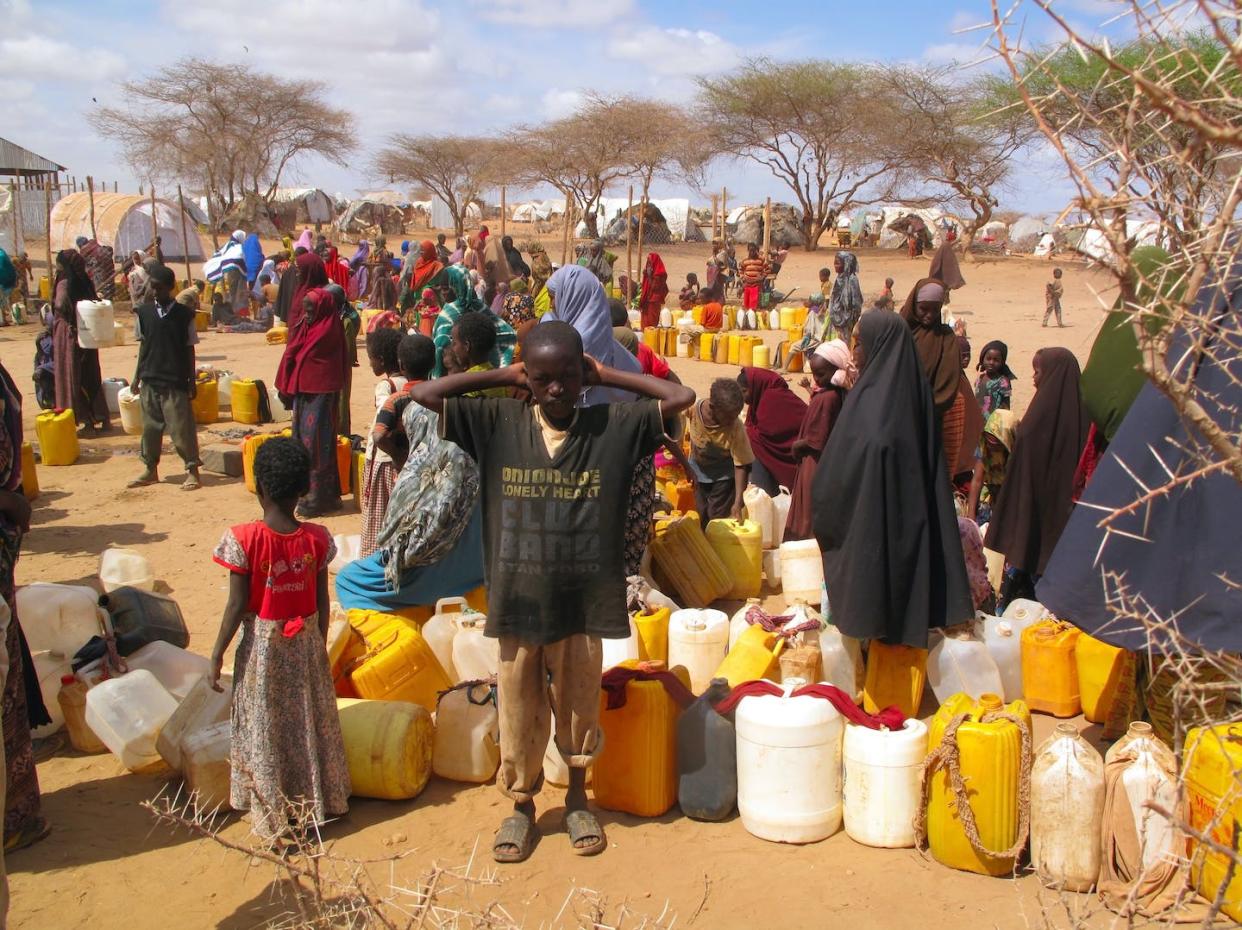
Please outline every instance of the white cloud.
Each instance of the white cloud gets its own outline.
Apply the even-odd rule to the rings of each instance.
[[[580,106],[585,98],[585,94],[581,90],[551,88],[542,95],[542,112],[545,118],[553,120],[569,116]]]
[[[709,31],[672,28],[643,27],[615,37],[608,43],[607,52],[613,59],[641,61],[649,71],[667,75],[698,74],[722,70],[734,65],[742,56],[738,48],[715,33]]]
[[[79,48],[62,41],[39,35],[26,35],[19,38],[6,38],[0,41],[0,75],[27,78],[39,78],[79,83],[114,79],[124,74],[126,67],[124,59],[114,52],[97,48]]]
[[[610,3],[599,0],[473,0],[472,4],[482,18],[492,22],[533,27],[551,27],[576,28],[602,25],[631,14],[635,7],[635,0],[614,0]]]
[[[936,65],[960,64],[964,65],[973,64],[989,58],[994,54],[990,51],[982,41],[978,43],[960,42],[949,42],[930,45],[924,49],[921,58],[928,63]]]

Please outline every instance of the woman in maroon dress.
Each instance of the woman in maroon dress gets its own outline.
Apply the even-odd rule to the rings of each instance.
[[[792,487],[792,499],[783,537],[784,541],[801,540],[815,537],[812,522],[812,485],[821,454],[826,445],[844,400],[846,390],[852,385],[857,373],[849,349],[842,340],[837,339],[819,345],[810,358],[810,366],[815,385],[801,431],[791,447],[799,463]]]

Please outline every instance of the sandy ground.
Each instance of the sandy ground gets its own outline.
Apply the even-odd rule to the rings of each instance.
[[[562,828],[561,791],[548,789],[539,821],[546,837],[529,862],[501,872],[502,884],[476,889],[475,902],[498,900],[527,927],[553,924],[570,887],[587,887],[652,918],[667,906],[682,927],[801,926],[842,919],[857,927],[1021,927],[1042,925],[1039,885],[1032,875],[1006,881],[954,872],[910,850],[875,850],[855,844],[842,833],[807,847],[779,846],[750,837],[736,816],[724,824],[698,824],[673,813],[651,821],[603,811],[611,849],[596,860],[572,857]],[[111,755],[83,756],[66,749],[39,766],[46,815],[54,831],[45,842],[9,857],[13,927],[126,926],[134,930],[175,925],[189,927],[248,927],[273,913],[268,887],[274,873],[203,840],[157,828],[138,804],[164,788],[166,779],[128,774]],[[208,654],[226,597],[225,573],[210,562],[210,553],[224,528],[259,514],[241,481],[207,474],[200,493],[180,492],[181,465],[167,445],[160,486],[129,491],[124,484],[138,472],[137,439],[116,431],[108,437],[83,442],[81,459],[73,467],[39,467],[41,491],[18,570],[18,582],[93,582],[100,553],[109,546],[129,546],[148,556],[164,589],[179,601],[192,633],[191,650]],[[1049,263],[1011,259],[964,265],[968,286],[954,297],[953,310],[968,320],[975,351],[991,337],[1008,342],[1019,410],[1030,400],[1030,354],[1043,345],[1065,345],[1084,360],[1101,317],[1092,289],[1107,287],[1107,277],[1066,262],[1066,329],[1040,330]],[[341,854],[365,859],[406,852],[394,874],[408,885],[433,862],[452,867],[466,863],[476,842],[485,850],[506,806],[496,789],[433,780],[422,796],[407,803],[355,799],[349,816],[326,832]],[[269,380],[281,353],[260,336],[208,333],[199,348],[198,362]],[[900,299],[927,266],[891,252],[860,251],[864,291],[870,298],[891,274]],[[26,427],[32,437],[35,408],[30,381],[35,326],[0,329],[0,358],[27,394]],[[817,286],[816,272],[833,254],[792,252],[780,282],[804,295]],[[687,271],[701,272],[707,246],[661,248],[675,295]],[[676,360],[673,368],[697,390],[737,370],[698,361]],[[354,432],[369,424],[372,375],[362,366],[353,375]],[[131,346],[102,350],[103,376],[132,377],[135,349]],[[346,511],[323,522],[335,533],[358,532],[359,517],[349,498]],[[234,816],[223,833],[243,841],[247,828]],[[201,429],[200,442],[234,427],[225,422]],[[1054,720],[1038,718],[1037,740],[1051,731]],[[923,712],[935,710],[929,693]]]

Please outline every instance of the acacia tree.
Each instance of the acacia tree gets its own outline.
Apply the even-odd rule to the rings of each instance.
[[[155,180],[202,185],[219,216],[229,211],[249,194],[270,202],[288,169],[305,156],[319,156],[342,166],[356,146],[353,117],[347,112],[329,107],[324,98],[325,85],[317,82],[289,81],[242,66],[217,64],[189,57],[143,79],[121,83],[121,105],[101,107],[87,116],[95,131],[119,147],[126,161],[139,176]]]
[[[713,131],[718,148],[763,165],[790,190],[801,209],[804,246],[808,252],[817,249],[819,237],[836,223],[837,215],[854,207],[890,199],[906,169],[899,147],[888,144],[890,129],[875,73],[868,67],[814,60],[780,63],[755,58],[728,75],[699,78],[699,105]]]
[[[1008,83],[989,75],[958,82],[950,69],[896,66],[883,69],[878,75],[891,106],[885,108],[891,122],[890,143],[902,146],[902,156],[920,189],[902,200],[927,197],[926,184],[933,184],[933,200],[970,214],[958,246],[968,253],[976,231],[990,221],[998,204],[997,195],[1010,175],[1014,157],[1029,145],[1038,132],[1024,109],[1006,105],[998,85]]]
[[[393,180],[421,186],[445,202],[452,217],[456,236],[463,236],[468,205],[480,199],[481,192],[496,180],[500,162],[500,147],[494,139],[459,136],[416,136],[397,134],[390,137],[385,147],[374,158],[374,171]]]
[[[686,183],[695,188],[701,186],[705,169],[711,158],[711,146],[708,136],[696,128],[688,113],[680,107],[662,101],[631,96],[619,98],[607,104],[615,117],[611,122],[624,137],[625,159],[628,165],[627,175],[639,183],[642,199],[648,198],[653,181],[657,178]]]

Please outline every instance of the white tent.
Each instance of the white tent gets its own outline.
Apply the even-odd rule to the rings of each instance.
[[[1082,236],[1074,247],[1074,250],[1092,260],[1107,264],[1112,262],[1114,253],[1111,243],[1103,230],[1093,225],[1082,230]],[[1133,241],[1136,246],[1152,246],[1161,244],[1160,226],[1158,222],[1130,219],[1126,221],[1126,238]]]
[[[393,206],[403,209],[412,205],[412,202],[408,196],[397,191],[387,190],[363,193],[358,199],[372,201],[391,206]]]
[[[453,229],[455,224],[447,203],[441,198],[437,196],[431,200],[431,223],[433,229]],[[465,213],[465,221],[467,225],[476,224],[481,221],[482,214],[477,203],[468,204]]]
[[[296,223],[330,223],[334,218],[335,210],[332,198],[323,190],[312,188],[281,188],[276,191],[271,200],[272,207],[283,213],[279,208],[289,205],[297,205]]]
[[[128,256],[132,251],[145,249],[152,239],[151,200],[141,196],[113,193],[95,193],[95,235],[100,243],[111,246],[118,260]],[[166,261],[180,261],[187,257],[192,261],[200,261],[207,257],[193,220],[176,205],[164,200],[156,200],[156,226]],[[90,203],[88,192],[77,192],[64,196],[53,208],[50,218],[52,251],[74,247],[77,236],[91,236]]]
[[[936,208],[916,208],[900,206],[886,206],[881,208],[882,218],[878,245],[882,248],[896,248],[905,241],[902,233],[888,228],[891,224],[904,217],[911,215],[921,218],[926,225],[935,245],[939,245],[943,237],[943,224],[946,222],[955,227],[959,225],[952,216]]]
[[[516,222],[536,222],[549,219],[552,211],[543,204],[535,201],[521,203],[514,206],[510,215],[510,219]]]
[[[701,229],[691,218],[690,204],[689,200],[684,198],[671,198],[650,201],[663,215],[674,241],[705,241]]]
[[[1009,232],[1008,225],[1002,221],[994,220],[985,224],[976,231],[975,236],[976,241],[995,242],[1003,243],[1007,240]]]

